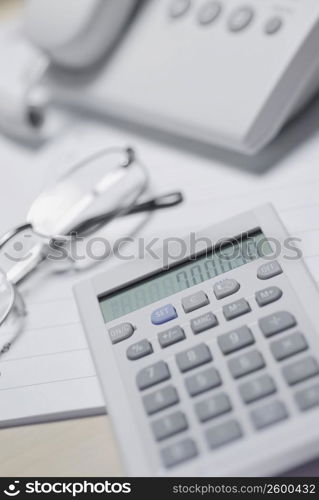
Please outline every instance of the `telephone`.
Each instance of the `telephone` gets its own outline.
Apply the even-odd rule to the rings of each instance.
[[[66,0],[28,0],[26,10],[26,33],[33,43],[47,54],[51,63],[46,79],[46,84],[58,102],[76,106],[141,125],[247,154],[255,154],[276,137],[286,122],[296,114],[315,94],[319,87],[319,0]]]

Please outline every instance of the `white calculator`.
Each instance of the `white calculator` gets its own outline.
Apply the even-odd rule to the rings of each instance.
[[[121,450],[126,474],[133,476],[212,476],[272,475],[277,474],[319,456],[319,294],[315,284],[272,206],[265,205],[208,228],[196,234],[196,250],[194,246],[194,235],[183,240],[170,252],[176,256],[166,262],[165,249],[161,249],[157,259],[151,257],[130,262],[112,271],[108,271],[74,287],[76,298],[116,436]]]

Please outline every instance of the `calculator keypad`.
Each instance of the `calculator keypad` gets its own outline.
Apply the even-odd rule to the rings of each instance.
[[[136,360],[160,354],[160,360],[138,370],[136,378],[137,388],[142,391],[141,398],[144,412],[148,419],[153,440],[158,443],[162,464],[168,469],[198,456],[206,445],[206,451],[217,449],[245,437],[247,427],[237,415],[238,405],[242,407],[252,432],[258,433],[287,419],[292,415],[286,400],[282,398],[282,382],[292,387],[319,375],[319,365],[315,357],[302,355],[309,347],[304,332],[293,330],[297,325],[298,313],[276,307],[276,303],[285,298],[286,290],[280,281],[260,289],[260,280],[278,279],[283,270],[277,261],[271,261],[258,267],[257,277],[255,271],[256,289],[246,295],[244,285],[232,277],[214,282],[208,287],[191,294],[181,294],[179,300],[158,308],[151,314],[151,322],[159,329],[150,336],[127,346],[126,353],[128,360]],[[291,399],[295,405],[295,411],[304,412],[319,405],[319,383],[292,392]],[[123,329],[129,338],[136,330],[129,322],[114,328],[114,338],[122,337],[118,333]],[[201,446],[193,428],[196,424],[201,429]],[[159,326],[174,319],[172,327],[160,330]],[[228,299],[241,290],[243,297],[233,301]],[[273,372],[269,359],[278,366],[277,372]],[[234,328],[225,329],[230,321],[234,321]],[[205,340],[200,343],[195,342],[198,335]],[[204,308],[203,314],[197,315],[196,310]],[[262,353],[266,345],[268,350],[267,356]],[[173,382],[180,377],[182,385]],[[277,383],[277,376],[281,376],[281,384]],[[238,394],[234,398],[234,388]],[[184,342],[187,348],[181,348]],[[245,315],[244,321],[239,320]]]

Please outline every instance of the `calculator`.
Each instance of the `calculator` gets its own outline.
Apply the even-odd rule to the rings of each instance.
[[[295,247],[272,205],[264,205],[176,241],[167,256],[167,247],[160,248],[157,255],[135,260],[76,285],[75,296],[94,360],[107,407],[120,448],[126,473],[132,476],[258,476],[279,474],[319,455],[319,297],[317,288],[302,259],[300,251]]]

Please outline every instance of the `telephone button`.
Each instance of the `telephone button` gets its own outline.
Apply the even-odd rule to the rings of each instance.
[[[170,10],[170,16],[175,19],[179,18],[186,14],[189,9],[191,5],[191,0],[174,0],[171,5]]]
[[[230,16],[228,24],[230,31],[235,32],[239,32],[245,29],[252,21],[254,17],[254,11],[252,8],[248,7],[243,7],[234,11],[232,15]]]

